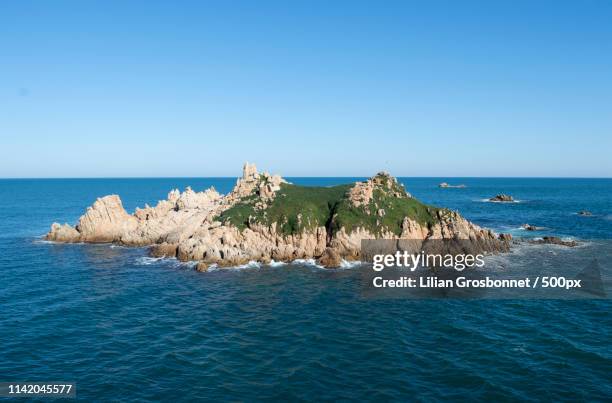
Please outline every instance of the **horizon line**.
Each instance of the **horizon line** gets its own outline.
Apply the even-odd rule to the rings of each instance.
[[[59,177],[0,177],[0,180],[64,180],[87,179],[97,180],[102,179],[237,179],[243,176],[107,176],[75,177]],[[434,178],[438,179],[442,178],[457,179],[480,179],[484,178],[497,179],[612,179],[612,176],[419,176],[391,175],[397,178]],[[283,178],[369,178],[374,176],[300,176],[291,176],[283,176]]]

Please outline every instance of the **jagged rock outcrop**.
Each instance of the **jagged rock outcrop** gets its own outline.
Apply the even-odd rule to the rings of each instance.
[[[212,187],[202,192],[195,192],[188,186],[185,191],[181,194],[176,202],[176,210],[199,209],[210,209],[221,199],[221,195]]]
[[[425,226],[420,224],[414,220],[408,217],[404,217],[402,224],[402,230],[400,238],[411,239],[424,239],[428,236],[429,232],[429,228]]]
[[[394,197],[413,197],[403,189],[403,185],[399,184],[396,178],[389,175],[389,173],[383,171],[371,178],[363,182],[358,182],[349,190],[349,201],[356,207],[365,206],[369,204],[374,195],[374,190],[378,187],[382,187]]]
[[[80,219],[75,227],[54,223],[46,238],[57,242],[110,242],[134,246],[151,245],[151,255],[162,257],[173,257],[186,261],[197,261],[200,270],[207,270],[210,265],[230,266],[243,264],[253,260],[264,262],[316,258],[324,265],[337,267],[343,259],[360,259],[362,239],[406,239],[420,242],[442,239],[464,239],[474,241],[479,249],[486,252],[500,252],[508,249],[509,238],[503,238],[466,220],[456,212],[424,205],[412,197],[395,178],[383,172],[363,182],[332,187],[302,187],[290,184],[278,175],[260,174],[254,164],[247,163],[233,190],[224,197],[213,188],[198,192],[188,187],[184,192],[173,190],[153,207],[137,208],[133,215],[126,213],[118,195],[105,196],[97,200]]]
[[[78,242],[80,237],[80,233],[74,228],[67,223],[63,225],[57,223],[53,223],[50,232],[47,234],[46,239],[51,241],[68,242]]]
[[[96,200],[92,206],[88,208],[86,214],[82,216],[74,229],[67,224],[61,226],[56,223],[53,224],[50,232],[46,238],[50,240],[68,242],[89,242],[93,243],[100,242],[102,243],[119,241],[123,234],[135,230],[138,225],[138,220],[135,216],[128,214],[124,209],[118,195],[109,195]]]
[[[342,263],[342,257],[337,250],[329,247],[324,250],[324,251],[320,258],[318,259],[318,263],[324,267],[333,268],[339,267]]]
[[[259,174],[255,165],[247,162],[243,168],[243,176],[237,180],[237,182],[234,188],[226,197],[226,203],[231,204],[237,202],[246,197],[256,194],[262,198],[262,200],[267,201],[274,198],[275,194],[279,190],[282,183],[287,183],[283,178],[278,175],[271,175],[266,172]]]
[[[394,234],[387,232],[378,237],[367,229],[362,227],[357,227],[349,231],[348,231],[343,226],[334,236],[329,244],[334,250],[342,251],[342,256],[350,260],[358,260],[360,255],[362,240],[382,238],[392,238]]]

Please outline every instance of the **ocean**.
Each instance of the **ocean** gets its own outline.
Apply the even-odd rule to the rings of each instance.
[[[60,245],[41,240],[53,221],[74,224],[99,195],[119,194],[127,211],[165,198],[171,188],[202,190],[212,185],[223,194],[232,188],[235,178],[141,178],[135,179],[0,179],[0,381],[76,381],[78,399],[92,401],[204,400],[279,401],[322,400],[410,401],[475,400],[570,400],[609,401],[612,397],[612,323],[609,299],[555,300],[372,299],[361,296],[358,265],[329,271],[306,262],[268,266],[253,265],[198,274],[191,264],[149,257],[146,248],[129,248],[111,245]],[[609,274],[609,243],[612,238],[612,179],[436,178],[399,178],[409,192],[426,203],[452,208],[479,225],[518,236],[555,236],[586,241],[588,246],[561,251],[550,245],[540,253],[571,254],[577,259],[599,258],[603,269]],[[287,178],[296,184],[324,186],[350,182],[358,178]],[[512,253],[504,257],[507,271],[517,265],[537,268],[537,260]],[[499,193],[511,194],[517,203],[492,203],[485,200]],[[519,228],[525,223],[547,228],[535,235]],[[466,184],[464,189],[439,189],[437,183]],[[587,209],[594,214],[588,218],[575,213]]]

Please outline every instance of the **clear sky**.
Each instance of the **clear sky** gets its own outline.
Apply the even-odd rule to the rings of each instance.
[[[612,1],[320,1],[239,2],[235,1],[36,1],[0,1],[0,177],[179,176],[238,176],[244,160],[256,162],[260,168],[290,176],[368,176],[383,169],[400,176],[612,176]]]

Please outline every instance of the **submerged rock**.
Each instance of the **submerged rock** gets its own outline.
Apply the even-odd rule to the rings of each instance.
[[[575,241],[571,240],[572,241],[565,241],[558,237],[550,236],[546,236],[541,239],[529,241],[534,244],[551,244],[565,246],[570,247],[574,247],[579,245],[579,243]]]
[[[577,214],[581,216],[592,216],[592,213],[590,211],[584,210],[582,210],[577,213]]]
[[[201,272],[207,272],[209,268],[209,266],[207,263],[203,262],[198,262],[195,268],[196,271]]]
[[[112,195],[99,198],[79,220],[76,226],[53,224],[46,238],[57,242],[112,242],[130,246],[151,246],[150,254],[161,257],[175,257],[182,261],[197,261],[204,265],[234,266],[250,262],[289,261],[297,259],[316,259],[326,267],[337,267],[343,259],[360,259],[361,241],[365,239],[407,239],[421,241],[432,239],[458,239],[471,240],[481,252],[503,252],[509,249],[509,239],[482,228],[464,219],[458,212],[426,205],[411,196],[395,178],[383,172],[363,182],[329,187],[303,187],[290,184],[278,175],[260,174],[254,164],[245,164],[242,177],[238,179],[232,191],[226,195],[220,195],[213,188],[198,192],[188,187],[184,192],[173,190],[153,207],[147,205],[129,215],[124,209],[118,195]]]

